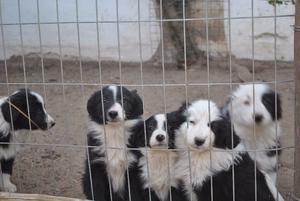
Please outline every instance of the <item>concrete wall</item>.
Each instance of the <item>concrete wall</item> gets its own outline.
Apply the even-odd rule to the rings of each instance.
[[[266,1],[260,0],[255,0],[253,8],[254,13],[254,17],[262,17],[260,18],[254,19],[254,58],[260,60],[274,60],[275,36],[277,39],[277,44],[276,48],[277,54],[277,59],[289,61],[293,59],[293,43],[294,45],[293,31],[294,17],[286,17],[289,15],[294,15],[294,5],[283,5],[277,6],[276,14],[279,16],[276,21],[276,35],[275,32],[275,22],[273,17],[262,18],[268,16],[274,16],[274,7]],[[232,54],[239,58],[252,58],[252,19],[233,19],[231,22],[231,38]],[[252,16],[251,0],[231,0],[231,18],[240,18]],[[227,40],[229,40],[228,27],[225,25],[226,31],[225,31]],[[225,9],[224,17],[228,16],[228,9]]]
[[[123,61],[140,61],[139,44],[141,44],[143,60],[147,60],[151,58],[159,46],[159,22],[148,23],[141,22],[141,43],[139,39],[139,23],[127,21],[138,21],[138,6],[135,0],[119,0],[119,16],[120,56]],[[294,5],[280,5],[277,10],[277,15],[282,15],[277,20],[277,34],[274,35],[274,18],[262,18],[254,20],[254,59],[269,60],[274,60],[274,36],[277,38],[277,58],[288,61],[293,59],[293,28],[290,26],[294,24],[293,17],[285,16],[294,14]],[[116,24],[116,1],[104,0],[98,0],[98,20],[102,22],[99,26],[100,50],[102,59],[115,60],[119,59],[118,44],[118,28]],[[96,17],[95,0],[78,0],[79,13],[78,18],[80,22],[86,22],[79,25],[81,52],[83,57],[97,59],[97,34],[95,21]],[[76,22],[76,13],[75,0],[59,0],[59,20],[64,23],[60,24],[62,55],[78,56],[77,24],[71,22]],[[22,53],[21,48],[17,0],[1,0],[3,21],[4,37],[7,57]],[[40,12],[41,30],[43,52],[50,52],[59,53],[56,9],[55,0],[40,0]],[[36,0],[21,0],[21,13],[22,23],[29,23],[22,26],[24,49],[25,53],[39,52],[39,34],[37,22],[37,11]],[[238,58],[252,58],[252,19],[231,19],[231,53]],[[212,55],[226,55],[228,50],[229,36],[228,20],[219,20],[209,20],[209,49]],[[251,0],[231,0],[231,18],[251,17]],[[214,18],[228,17],[228,1],[208,1],[208,16]],[[201,49],[206,50],[206,32],[204,19],[195,21],[188,21],[189,26],[193,26],[198,45]],[[263,0],[254,0],[254,16],[266,17],[274,15],[274,8]],[[141,20],[147,21],[155,19],[154,1],[148,0],[140,0]],[[187,13],[187,17],[198,18],[205,18],[205,0],[191,0],[192,7]],[[166,51],[170,51],[170,59],[173,52],[170,41],[166,40]],[[0,40],[0,58],[3,59],[3,44]]]
[[[139,39],[139,23],[135,22],[138,20],[138,6],[135,0],[123,0],[119,2],[119,16],[120,56],[123,61],[140,61],[139,50],[139,44],[141,44],[142,52],[143,60],[147,60],[151,58],[158,45],[159,38],[152,38],[159,36],[149,33],[159,33],[158,26],[153,26],[153,23],[141,23],[141,43]],[[100,49],[101,59],[114,60],[119,59],[118,44],[117,12],[116,1],[110,0],[98,0],[98,15],[99,27]],[[97,36],[95,0],[78,0],[78,16],[79,22],[84,22],[79,25],[80,40],[82,57],[87,58],[97,59]],[[76,22],[76,0],[58,0],[59,15],[60,27],[62,54],[65,55],[78,56],[78,43],[77,24],[71,22]],[[19,23],[17,0],[1,0],[3,23],[8,25],[4,25],[4,37],[7,57],[14,55],[22,54],[21,48],[20,31],[19,26],[14,24]],[[41,29],[41,35],[43,47],[43,52],[59,53],[58,30],[56,23],[57,21],[56,0],[40,0],[40,15]],[[38,25],[30,23],[38,23],[36,0],[21,0],[21,13],[22,23],[29,23],[22,26],[22,33],[23,37],[25,54],[32,52],[39,52],[39,38]],[[155,16],[155,13],[150,14],[152,1],[144,0],[140,0],[141,20],[145,21],[149,20],[149,16]],[[0,37],[0,58],[3,59],[3,47],[2,40]],[[130,23],[127,21],[135,21]]]

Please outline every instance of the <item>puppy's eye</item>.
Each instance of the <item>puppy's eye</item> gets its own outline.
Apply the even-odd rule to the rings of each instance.
[[[195,124],[195,121],[190,120],[189,123],[191,124]]]
[[[207,126],[210,127],[210,123],[207,123]]]
[[[244,102],[245,105],[250,105],[250,101],[247,100],[245,101]]]

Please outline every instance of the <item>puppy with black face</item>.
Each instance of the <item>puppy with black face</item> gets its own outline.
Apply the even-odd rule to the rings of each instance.
[[[239,138],[232,129],[231,123],[228,119],[221,117],[221,112],[214,102],[206,100],[199,100],[190,104],[184,113],[186,116],[187,121],[181,125],[177,132],[178,132],[175,145],[188,151],[182,152],[178,161],[175,167],[176,176],[182,179],[187,193],[186,194],[189,199],[193,196],[193,200],[199,200],[232,201],[233,197],[237,200],[250,201],[255,199],[255,181],[257,185],[257,200],[264,201],[276,201],[277,191],[275,186],[269,177],[261,172],[257,169],[255,178],[255,171],[254,162],[244,150]],[[233,180],[233,170],[234,172],[234,183]],[[283,198],[279,195],[279,200]]]
[[[282,114],[280,95],[276,93],[266,84],[250,84],[248,85],[240,85],[232,94],[230,99],[227,104],[223,109],[223,113],[229,117],[230,117],[237,134],[241,139],[242,142],[248,150],[268,150],[270,151],[248,152],[252,159],[257,161],[257,166],[262,170],[268,173],[276,184],[276,169],[277,159],[276,154],[280,154],[280,150],[275,150],[280,147],[280,122]]]
[[[139,184],[143,195],[141,200],[150,200],[150,195],[152,201],[165,201],[170,200],[170,195],[173,200],[179,200],[184,201],[185,198],[178,188],[179,185],[174,176],[174,165],[178,157],[176,152],[171,150],[175,148],[174,144],[175,138],[175,130],[184,122],[184,117],[176,112],[166,114],[157,114],[152,116],[145,121],[145,129],[144,127],[144,122],[142,122],[134,128],[134,134],[136,137],[135,141],[140,143],[139,147],[145,147],[148,149],[143,149],[138,165],[138,176],[140,180]]]
[[[89,157],[86,161],[86,168],[83,180],[83,186],[84,192],[87,198],[99,201],[120,200],[128,200],[128,180],[127,169],[130,173],[132,167],[137,161],[137,156],[131,151],[124,151],[125,148],[130,147],[129,141],[131,141],[132,134],[131,129],[138,121],[143,112],[142,101],[136,91],[129,91],[127,88],[114,85],[110,85],[105,87],[101,90],[94,93],[89,99],[87,105],[87,109],[89,114],[90,120],[88,124],[88,146],[94,146],[88,150]],[[92,183],[89,181],[91,177]]]
[[[8,97],[4,97],[0,98],[0,108],[1,106],[0,115],[0,149],[1,167],[3,175],[3,191],[16,192],[17,190],[16,186],[10,181],[14,160],[16,155],[20,148],[20,145],[14,144],[12,143],[24,143],[26,140],[30,131],[39,129],[43,130],[47,130],[55,125],[53,118],[46,112],[45,106],[43,98],[39,94],[28,89],[20,89]]]

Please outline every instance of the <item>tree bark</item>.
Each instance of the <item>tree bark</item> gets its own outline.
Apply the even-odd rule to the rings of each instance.
[[[162,0],[162,19],[168,19],[171,21],[163,22],[163,26],[164,34],[169,34],[172,42],[176,50],[176,61],[178,68],[184,68],[185,59],[184,58],[184,38],[183,5],[183,0]],[[186,61],[188,66],[192,65],[192,64],[197,62],[200,58],[205,56],[204,51],[202,51],[198,48],[196,40],[194,35],[192,31],[192,26],[191,28],[187,22],[185,25],[185,31],[186,53]],[[185,12],[187,13],[190,9],[190,0],[185,0]],[[160,7],[160,0],[156,0],[157,7]]]

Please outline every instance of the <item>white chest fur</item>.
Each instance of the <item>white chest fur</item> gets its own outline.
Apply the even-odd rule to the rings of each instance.
[[[103,125],[99,125],[93,122],[90,122],[89,129],[97,132],[95,138],[102,142],[101,146],[94,148],[93,151],[104,154],[104,156],[100,158],[96,158],[93,162],[100,161],[106,161],[106,169],[112,186],[112,190],[115,192],[123,191],[125,183],[125,175],[128,168],[135,161],[135,157],[132,153],[128,151],[124,151],[128,142],[128,138],[130,137],[130,132],[128,132],[128,125],[119,123],[108,124],[104,127]]]
[[[170,191],[170,187],[172,186],[176,187],[176,184],[174,176],[174,168],[175,162],[178,156],[175,152],[164,150],[148,150],[147,155],[149,157],[146,157],[146,153],[144,150],[144,156],[140,160],[139,164],[142,169],[141,177],[144,182],[144,188],[150,187],[156,194],[161,200],[166,200]],[[148,162],[148,167],[147,165]]]
[[[28,137],[28,135],[29,131],[27,130],[17,130],[19,131],[15,131],[14,134],[11,134],[11,137],[9,142],[7,143],[11,143],[6,147],[5,148],[1,146],[0,147],[0,158],[8,159],[14,157],[17,153],[22,147],[22,145],[21,144],[26,142],[26,140]]]
[[[230,152],[224,152],[224,150],[213,149],[210,154],[210,151],[200,152],[197,150],[190,150],[190,152],[186,151],[181,153],[178,161],[175,166],[175,174],[177,178],[182,180],[183,182],[188,196],[196,196],[192,193],[194,188],[195,187],[201,187],[206,179],[214,174],[214,173],[229,169],[233,164],[239,161],[240,157],[237,151],[233,154]],[[244,150],[244,146],[240,144],[234,151],[240,150]]]
[[[245,146],[246,150],[250,150],[248,153],[252,159],[257,161],[257,166],[262,170],[268,173],[273,172],[275,167],[276,167],[277,159],[276,157],[271,157],[267,156],[265,149],[275,148],[277,144],[277,142],[280,138],[280,134],[281,134],[279,122],[278,123],[274,123],[269,126],[261,127],[256,127],[255,131],[252,130],[254,129],[245,128],[241,126],[235,124],[235,128],[238,135],[241,136],[242,142]],[[276,181],[276,178],[274,178],[274,181]],[[255,151],[255,150],[260,150],[256,152]]]

